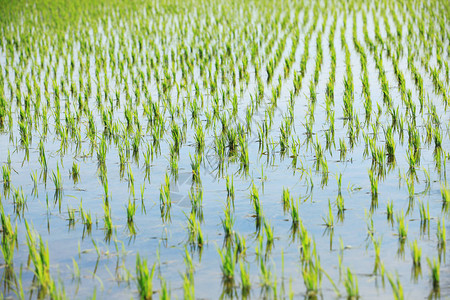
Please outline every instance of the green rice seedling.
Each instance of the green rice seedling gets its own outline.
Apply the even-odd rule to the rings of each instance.
[[[418,154],[420,153],[416,151],[410,147],[407,152],[407,160],[409,164],[409,171],[411,174],[415,174],[415,171],[418,164],[418,158],[419,160]]]
[[[408,192],[410,199],[413,199],[415,194],[415,186],[414,177],[410,176],[406,180]]]
[[[23,213],[26,206],[26,203],[27,199],[24,194],[23,189],[21,186],[20,188],[14,189],[12,196],[13,196],[13,202],[16,213]]]
[[[10,233],[5,233],[4,231],[1,241],[1,246],[0,250],[1,250],[3,256],[4,262],[7,268],[12,267],[13,263],[14,251],[17,239],[17,224],[15,230]],[[12,229],[11,225],[10,222],[5,224],[7,226],[11,227],[11,228],[5,227],[4,228],[3,214],[3,210],[2,212],[2,227],[6,232],[6,230],[11,231]],[[9,215],[7,219],[9,220]]]
[[[374,174],[372,169],[369,169],[369,177],[371,188],[371,192],[372,198],[377,198],[378,194],[378,180]]]
[[[1,195],[0,198],[0,214],[2,229],[2,235],[3,239],[10,239],[14,237],[17,231],[17,223],[15,229],[13,229],[11,222],[11,218],[8,214],[8,216],[5,215],[3,206],[1,204]]]
[[[25,221],[25,224],[27,232],[27,243],[29,251],[30,258],[33,263],[34,267],[34,273],[40,286],[44,292],[48,291],[52,284],[52,279],[50,275],[50,265],[48,244],[44,245],[43,239],[39,236],[39,246],[37,243],[29,226],[27,221]]]
[[[153,295],[153,280],[155,269],[155,264],[153,264],[152,268],[149,270],[146,258],[141,260],[139,253],[136,256],[136,282],[139,294],[140,299],[145,300],[152,299]]]
[[[201,156],[199,155],[194,155],[194,160],[190,154],[191,165],[192,173],[192,180],[197,183],[200,183],[200,170]]]
[[[411,252],[411,256],[413,261],[413,266],[416,267],[420,267],[421,265],[421,260],[422,250],[418,245],[417,240],[413,240],[415,241],[412,243],[410,243]]]
[[[427,259],[427,262],[431,272],[431,278],[432,284],[434,289],[438,289],[440,285],[440,264],[439,260],[433,259],[432,263],[431,261],[428,257]]]
[[[241,150],[239,158],[240,162],[240,170],[244,171],[245,174],[248,174],[249,167],[249,163],[248,146],[247,142],[243,141],[242,135],[240,135],[239,138],[241,145]]]
[[[37,188],[38,182],[37,175],[37,171],[35,171],[31,173],[30,176],[33,183],[33,194],[37,196]]]
[[[307,231],[303,223],[300,223],[300,227],[301,251],[301,259],[302,263],[306,263],[310,261],[311,257],[311,247],[315,245],[315,243]]]
[[[273,227],[271,227],[269,222],[265,219],[264,220],[264,227],[266,235],[267,243],[268,245],[272,245],[274,240]]]
[[[102,135],[102,138],[99,146],[97,152],[97,157],[99,164],[105,164],[106,160],[107,147],[106,142],[104,137]]]
[[[11,181],[11,169],[9,165],[3,165],[2,168],[3,183],[4,187],[7,186],[9,186]]]
[[[393,135],[393,131],[392,127],[388,127],[386,131],[385,129],[386,148],[386,152],[388,156],[391,161],[394,159],[395,155],[395,143]]]
[[[240,258],[239,263],[240,269],[241,289],[242,293],[242,297],[245,298],[249,295],[251,288],[250,270],[249,264],[245,264],[242,258]]]
[[[72,225],[73,226],[75,222],[75,209],[72,209],[68,207],[67,210],[68,215],[69,227]]]
[[[192,211],[191,213],[188,217],[186,214],[186,217],[188,222],[187,226],[189,237],[189,242],[191,243],[195,243],[197,234],[197,221],[194,213]]]
[[[168,175],[166,172],[165,177],[165,183],[161,185],[160,192],[160,205],[163,206],[171,206],[170,187],[170,180]]]
[[[407,235],[408,228],[408,224],[405,223],[405,217],[403,211],[403,209],[396,217],[398,225],[398,235],[400,240],[402,240],[406,239]]]
[[[109,189],[108,177],[106,176],[101,176],[101,181],[104,193],[105,199],[108,200],[110,198]]]
[[[233,200],[235,196],[234,182],[234,179],[232,175],[231,179],[231,181],[229,176],[226,177],[226,182],[227,196],[232,198]]]
[[[425,205],[422,201],[419,200],[419,208],[420,218],[422,223],[427,223],[430,221],[431,217],[430,216],[429,203],[428,201],[426,208]]]
[[[292,225],[293,227],[297,228],[300,221],[299,210],[299,206],[298,201],[294,201],[294,200],[295,199],[291,198],[290,210]]]
[[[126,207],[127,217],[127,221],[128,223],[132,223],[134,220],[134,218],[136,210],[136,205],[135,201],[131,201],[129,198],[128,203],[128,205]]]
[[[183,279],[183,283],[184,297],[186,299],[195,299],[195,295],[194,274],[194,268],[192,260],[192,258],[186,247],[185,248],[185,253],[184,260],[186,267],[186,273],[182,275]]]
[[[77,281],[79,284],[81,280],[81,273],[78,264],[74,258],[72,258],[73,272],[72,279]]]
[[[340,150],[339,148],[340,154],[340,160],[343,161],[345,160],[346,155],[347,151],[347,147],[345,141],[342,139],[339,140]]]
[[[113,225],[111,215],[111,209],[107,203],[106,202],[103,206],[104,214],[104,218],[103,216],[105,228],[104,226],[104,228],[108,235],[111,233],[112,233]]]
[[[381,259],[380,255],[381,249],[382,238],[377,239],[372,235],[372,241],[374,249],[375,254],[374,273],[375,274],[377,274],[378,271],[381,267]]]
[[[326,218],[322,217],[323,222],[324,220],[324,225],[329,228],[335,227],[334,226],[334,217],[331,208],[331,204],[329,199],[328,201],[328,214]]]
[[[283,210],[285,211],[289,209],[290,208],[291,198],[289,191],[289,189],[285,189],[283,186],[282,198]]]
[[[255,215],[254,215],[257,219],[261,218],[263,214],[262,207],[261,203],[260,202],[258,189],[256,187],[253,182],[253,184],[252,185],[250,197],[252,205],[253,205]]]
[[[438,241],[438,246],[445,249],[446,241],[446,231],[445,222],[445,218],[442,218],[442,222],[441,220],[438,220],[437,229],[437,233],[436,233]]]
[[[160,276],[160,284],[161,288],[159,293],[160,297],[158,297],[162,300],[167,300],[171,299],[170,290],[170,286],[168,289],[167,284],[167,283],[165,279]]]
[[[337,176],[336,177],[338,188],[338,194],[340,195],[342,192],[342,173],[341,173]]]
[[[127,175],[128,185],[130,186],[134,186],[134,176],[133,172],[131,168],[131,165],[128,166]]]
[[[57,164],[57,167],[56,174],[53,170],[52,173],[52,178],[55,188],[56,191],[61,191],[62,189],[62,179],[59,168],[59,164]]]
[[[141,202],[142,204],[144,200],[145,186],[145,181],[140,187],[140,194]]]
[[[203,199],[203,191],[202,189],[198,189],[196,193],[193,188],[192,190],[188,193],[191,204],[191,212],[193,212],[198,218],[201,222],[203,219],[203,211],[202,207]]]
[[[73,162],[72,167],[70,172],[70,176],[71,176],[75,184],[79,181],[80,171],[79,167],[77,163]]]
[[[450,203],[450,189],[445,185],[441,185],[441,194],[443,203],[446,204]]]
[[[316,250],[314,246],[313,251],[312,259],[306,263],[303,267],[302,272],[304,283],[306,287],[308,297],[314,296],[318,294],[321,287],[322,277],[322,269],[320,263],[320,259],[317,255]]]
[[[153,145],[151,144],[147,144],[146,150],[147,151],[143,152],[144,160],[144,164],[146,169],[150,169],[151,163],[151,162],[153,159]]]
[[[193,279],[188,274],[184,274],[182,275],[183,281],[183,292],[184,299],[195,299],[195,287]]]
[[[260,255],[258,259],[259,260],[260,274],[260,283],[262,290],[262,294],[266,296],[266,298],[271,289],[275,297],[276,295],[276,278],[270,267],[268,267],[268,265],[264,260],[263,256]]]
[[[398,274],[395,282],[391,274],[388,274],[388,279],[393,291],[393,293],[394,299],[399,300],[403,300],[404,298],[403,288],[399,279]]]
[[[359,290],[357,277],[350,271],[350,268],[347,268],[347,272],[346,277],[344,280],[344,285],[347,292],[347,298],[350,299],[358,299],[360,295],[359,294]]]
[[[388,220],[392,220],[393,216],[393,201],[391,200],[387,202],[386,208],[386,212],[387,218]]]
[[[222,226],[224,231],[225,237],[227,239],[231,237],[233,232],[233,228],[235,220],[231,213],[230,209],[228,207],[224,210],[225,216],[225,218],[221,219]]]
[[[236,250],[234,250],[229,246],[228,246],[223,249],[219,249],[217,250],[219,254],[221,261],[221,267],[223,279],[223,281],[229,283],[233,283],[234,281],[235,271],[236,255]]]
[[[175,180],[176,182],[178,179],[178,171],[179,167],[178,164],[179,158],[177,154],[172,153],[170,156],[170,170],[171,174]]]
[[[91,212],[85,212],[84,209],[81,213],[82,219],[85,226],[88,232],[90,232],[92,225],[92,221]]]
[[[336,199],[336,205],[338,212],[338,214],[343,214],[345,210],[344,199],[341,193],[339,193]]]
[[[246,252],[247,249],[245,237],[241,236],[239,233],[235,232],[234,237],[234,242],[237,252],[238,255],[244,256]]]
[[[369,214],[366,209],[365,212],[365,216],[366,220],[367,228],[368,235],[372,238],[374,238],[375,228],[374,230],[373,217],[373,211],[371,210]]]
[[[196,149],[198,153],[202,153],[203,150],[205,145],[205,135],[202,127],[200,125],[196,127],[195,137],[194,135],[194,137],[196,145]]]

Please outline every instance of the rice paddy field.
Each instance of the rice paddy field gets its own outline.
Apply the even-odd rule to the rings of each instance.
[[[1,215],[0,298],[39,299],[120,299],[315,298],[334,299],[414,299],[450,297],[450,265],[447,259],[450,195],[447,169],[450,165],[450,110],[449,106],[450,2],[444,0],[352,1],[214,1],[141,1],[99,0],[64,1],[2,0],[0,4],[0,211]]]

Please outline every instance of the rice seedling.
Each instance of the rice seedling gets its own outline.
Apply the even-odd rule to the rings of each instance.
[[[136,256],[136,282],[139,294],[140,299],[152,299],[153,295],[153,280],[155,269],[155,264],[149,269],[147,261],[145,258],[141,260],[140,256],[138,253]]]
[[[136,204],[133,200],[132,202],[129,198],[128,203],[128,205],[126,207],[127,217],[127,221],[128,223],[132,223],[133,222],[136,210]]]
[[[52,180],[54,184],[56,192],[62,190],[62,179],[61,174],[59,168],[59,164],[57,165],[56,174],[53,170],[52,173]]]
[[[322,279],[322,271],[320,263],[320,259],[318,258],[317,253],[315,247],[312,249],[313,253],[311,260],[307,261],[302,270],[303,279],[307,292],[308,297],[314,296],[318,294],[321,287]]]
[[[433,259],[433,261],[432,261],[428,258],[427,257],[427,262],[431,272],[431,280],[433,288],[434,289],[435,289],[439,288],[440,284],[440,264],[439,260]]]
[[[113,226],[112,222],[111,213],[111,209],[107,203],[106,202],[103,206],[104,214],[103,218],[104,222],[104,228],[108,236],[112,233]]]
[[[34,273],[41,288],[44,294],[49,290],[52,285],[53,281],[50,274],[50,264],[48,244],[45,245],[40,235],[38,244],[35,238],[34,234],[26,221],[25,220],[25,224],[27,232],[27,243],[29,251],[30,258],[33,263],[34,267]]]
[[[80,209],[80,212],[83,223],[85,226],[88,232],[90,232],[92,225],[92,219],[91,212],[85,212],[84,210]]]
[[[3,182],[4,186],[6,186],[10,184],[11,180],[11,168],[9,164],[2,166],[2,174]]]
[[[422,223],[427,223],[430,221],[431,217],[430,216],[429,203],[428,201],[426,208],[425,205],[422,201],[419,201],[419,208],[420,218]]]
[[[231,177],[231,181],[228,175],[226,178],[226,182],[227,196],[232,198],[233,200],[235,196],[234,179],[233,177]]]
[[[252,184],[250,198],[251,202],[253,206],[254,211],[254,215],[256,219],[260,219],[262,216],[263,215],[262,206],[260,202],[258,189],[256,187],[253,182]]]
[[[293,227],[297,228],[300,221],[299,210],[299,205],[298,201],[294,201],[293,197],[292,199],[291,197],[290,206],[290,212],[291,216],[292,226]]]
[[[406,239],[408,230],[408,224],[405,223],[405,217],[403,211],[403,209],[401,212],[397,214],[396,218],[398,225],[398,235],[400,240],[402,240]]]
[[[328,215],[326,217],[322,217],[324,224],[327,228],[331,228],[334,227],[334,217],[331,208],[331,204],[329,199],[328,201]]]
[[[441,220],[438,220],[437,228],[437,232],[436,234],[438,241],[438,246],[445,249],[446,241],[446,233],[445,222],[445,218],[442,218],[442,222]]]
[[[265,219],[264,222],[264,228],[266,236],[267,241],[267,245],[272,245],[274,240],[273,227],[271,227],[269,222]]]
[[[196,155],[195,154],[194,159],[190,156],[192,172],[192,180],[197,183],[201,182],[200,181],[200,169],[201,157],[200,155]]]
[[[288,189],[283,188],[282,197],[283,210],[285,211],[289,209],[290,208],[290,204],[292,200]]]
[[[381,256],[380,258],[381,248],[382,238],[376,239],[373,237],[373,233],[372,236],[372,241],[374,249],[375,255],[374,272],[376,275],[378,271],[381,267]]]
[[[187,226],[189,237],[189,242],[195,244],[199,247],[202,247],[205,241],[204,240],[202,231],[200,226],[200,222],[196,219],[195,214],[196,213],[191,212],[190,216],[186,216],[188,221],[188,226]]]
[[[236,256],[236,250],[234,250],[230,247],[226,247],[225,249],[219,249],[217,250],[219,254],[221,261],[221,265],[222,275],[223,281],[229,283],[227,284],[232,284],[234,281],[235,272]]]
[[[233,232],[233,227],[235,220],[229,208],[228,207],[224,210],[225,216],[225,218],[221,219],[223,231],[224,231],[225,237],[227,239],[231,237]]]
[[[336,199],[336,205],[338,212],[339,215],[343,215],[343,214],[345,210],[344,199],[341,193],[339,193]]]
[[[450,203],[450,189],[446,186],[442,185],[441,188],[441,192],[442,200],[444,204]]]
[[[351,299],[355,299],[359,298],[359,293],[358,280],[356,276],[350,271],[350,268],[347,268],[347,272],[346,277],[344,280],[344,284],[347,294],[347,298]]]
[[[12,267],[13,263],[14,251],[17,240],[17,224],[14,230],[13,229],[10,221],[10,217],[5,217],[4,213],[2,208],[1,214],[2,226],[3,231],[1,247],[0,249],[2,253],[5,265],[8,268]]]
[[[412,243],[410,243],[411,253],[412,258],[414,267],[420,267],[421,265],[421,260],[422,250],[418,245],[417,240],[413,240],[415,241]]]
[[[161,300],[166,300],[171,299],[170,290],[171,289],[167,287],[166,279],[165,281],[164,278],[160,277],[161,284],[160,297]]]
[[[245,298],[248,296],[251,288],[251,282],[250,278],[249,265],[244,263],[242,257],[239,261],[240,273],[241,285],[242,297]]]
[[[393,293],[394,299],[399,300],[405,299],[404,298],[403,288],[399,278],[397,274],[397,277],[395,282],[394,279],[392,275],[390,274],[388,274],[388,279],[393,291]]]
[[[160,206],[165,207],[169,207],[171,206],[170,187],[170,180],[166,172],[165,179],[165,183],[161,185],[160,192]]]
[[[388,202],[386,206],[386,212],[387,218],[388,220],[392,220],[393,218],[393,212],[394,214],[393,207],[393,201],[392,200],[388,201]]]

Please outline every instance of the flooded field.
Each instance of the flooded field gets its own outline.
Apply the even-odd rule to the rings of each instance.
[[[447,177],[450,160],[449,62],[450,52],[450,4],[445,0],[427,1],[177,1],[27,1],[2,1],[0,48],[0,184],[1,219],[0,298],[40,299],[133,298],[148,299],[287,298],[414,299],[450,297],[450,266],[446,256],[450,219],[450,187]]]

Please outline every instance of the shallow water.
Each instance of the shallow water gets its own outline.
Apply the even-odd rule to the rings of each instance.
[[[391,118],[384,103],[375,60],[364,41],[361,12],[357,12],[358,39],[365,49],[372,103],[372,122],[364,126],[364,98],[362,94],[360,58],[352,41],[352,18],[348,16],[345,37],[349,50],[354,83],[354,111],[362,125],[352,148],[348,137],[349,120],[344,120],[343,104],[345,67],[345,52],[341,44],[340,29],[345,19],[342,10],[338,10],[334,45],[336,50],[336,81],[334,81],[335,145],[326,151],[326,135],[331,123],[327,122],[325,92],[330,72],[329,32],[334,16],[329,13],[322,36],[323,62],[317,85],[312,140],[309,142],[305,127],[309,109],[309,80],[313,80],[316,52],[316,38],[324,17],[323,11],[309,41],[309,57],[300,92],[294,96],[293,123],[288,148],[284,154],[279,145],[280,127],[287,120],[290,93],[293,90],[293,71],[284,79],[283,64],[293,42],[291,32],[272,81],[266,82],[265,66],[278,45],[262,61],[259,75],[263,79],[265,94],[259,106],[255,106],[255,91],[258,86],[254,66],[248,58],[249,81],[237,81],[238,113],[232,116],[232,103],[228,97],[223,105],[221,89],[233,88],[224,80],[218,82],[220,114],[227,113],[228,129],[246,125],[246,112],[249,106],[255,109],[247,133],[249,172],[243,172],[237,155],[225,157],[222,172],[219,167],[221,161],[215,152],[215,136],[223,130],[219,117],[208,127],[206,114],[214,114],[214,96],[203,81],[199,62],[194,66],[193,78],[186,79],[188,88],[182,88],[179,96],[174,86],[167,99],[158,93],[154,70],[151,70],[151,78],[143,78],[132,70],[146,73],[145,52],[138,53],[138,61],[130,64],[123,58],[125,78],[123,80],[112,66],[108,51],[119,58],[125,55],[123,50],[131,51],[133,31],[156,25],[144,44],[155,58],[155,49],[167,54],[171,63],[158,65],[160,78],[164,67],[175,68],[175,83],[183,84],[183,73],[170,52],[186,44],[211,56],[209,68],[214,73],[215,63],[220,58],[216,52],[224,53],[229,40],[235,52],[227,59],[236,61],[236,73],[243,55],[250,56],[248,44],[240,37],[247,25],[253,24],[249,32],[273,23],[263,23],[267,8],[252,7],[254,19],[238,18],[228,23],[217,17],[223,31],[214,32],[203,20],[202,10],[187,15],[200,23],[189,22],[182,16],[135,10],[130,16],[120,9],[107,11],[109,23],[88,37],[79,34],[62,53],[72,55],[75,62],[74,82],[91,80],[91,94],[86,99],[97,129],[96,145],[92,145],[88,137],[89,119],[83,114],[77,125],[80,128],[80,149],[76,149],[76,139],[69,134],[66,152],[61,152],[61,138],[55,131],[55,96],[51,80],[38,70],[38,84],[43,94],[44,82],[49,82],[48,135],[42,138],[42,120],[31,131],[29,159],[25,159],[25,149],[20,145],[19,120],[20,110],[7,83],[14,80],[15,67],[29,77],[31,65],[55,65],[59,52],[40,53],[35,57],[10,61],[6,48],[0,50],[4,95],[12,108],[13,127],[6,126],[0,136],[0,163],[5,167],[11,159],[11,188],[4,188],[1,200],[6,215],[18,224],[18,248],[15,250],[13,267],[17,275],[21,268],[25,294],[37,297],[33,287],[33,266],[29,264],[25,219],[49,246],[51,277],[62,284],[69,298],[90,298],[94,292],[101,298],[139,297],[135,283],[136,253],[156,266],[154,290],[160,291],[164,279],[173,297],[183,298],[183,275],[186,273],[185,248],[193,257],[195,298],[241,297],[239,264],[236,264],[235,282],[231,291],[223,288],[219,249],[226,248],[222,220],[229,200],[234,221],[233,231],[245,238],[247,251],[240,256],[249,263],[252,287],[250,296],[272,298],[276,295],[286,298],[291,290],[295,298],[307,296],[303,281],[300,234],[293,234],[290,212],[283,210],[282,193],[285,188],[295,200],[299,199],[299,218],[315,243],[322,268],[336,285],[342,297],[346,295],[344,280],[347,268],[358,277],[359,293],[363,298],[393,298],[388,278],[374,271],[375,253],[371,238],[381,239],[380,258],[387,274],[398,275],[406,298],[427,298],[433,292],[426,258],[441,257],[441,298],[449,297],[446,250],[437,251],[437,220],[448,220],[448,210],[445,212],[440,188],[448,183],[449,114],[441,96],[435,93],[431,76],[418,60],[414,63],[423,77],[426,96],[436,106],[442,136],[442,161],[437,169],[434,157],[434,142],[425,142],[427,120],[430,114],[426,106],[421,114],[417,108],[417,129],[421,135],[420,166],[417,167],[414,193],[408,193],[408,127],[405,105],[402,102],[392,61],[383,47],[383,65],[389,83],[389,94],[403,119],[403,142],[395,128],[395,165],[384,164],[386,174],[379,179],[377,201],[372,200],[368,170],[373,166],[370,147],[365,154],[364,132],[371,137],[378,103],[383,110],[379,120],[377,147],[385,148],[384,128],[391,124]],[[78,41],[106,48],[106,74],[110,99],[101,101],[106,110],[113,104],[113,122],[126,124],[125,109],[127,104],[126,84],[133,86],[133,80],[143,80],[138,88],[129,87],[131,96],[135,90],[141,91],[140,105],[132,95],[132,101],[141,125],[139,158],[133,158],[132,141],[136,132],[135,124],[117,142],[107,140],[106,167],[113,229],[109,235],[105,229],[104,210],[105,193],[100,178],[100,165],[96,156],[103,135],[102,116],[96,102],[96,74],[100,72],[100,89],[105,89],[105,67],[95,67],[95,51],[84,54]],[[143,85],[147,86],[152,103],[157,103],[165,120],[165,132],[160,141],[160,151],[154,154],[148,178],[146,177],[144,153],[153,142],[154,126],[146,121],[143,104],[147,102]],[[202,104],[195,95],[195,82],[198,83],[204,101],[198,116],[206,137],[200,172],[201,184],[194,183],[190,157],[195,157],[195,125],[191,119],[190,103]],[[189,194],[193,190],[203,190],[202,218],[200,224],[206,242],[200,249],[189,242],[187,221],[191,209]],[[186,132],[179,152],[178,179],[170,174],[170,145],[173,143],[168,106],[182,110],[174,113],[174,121],[182,129],[186,122]],[[263,222],[258,230],[250,195],[253,183],[258,190],[264,217],[273,228],[275,241],[267,248]],[[270,109],[273,88],[283,79],[279,97],[266,143],[270,146],[259,149],[258,125],[262,127]],[[170,221],[164,221],[160,209],[160,190],[166,174],[170,175]],[[407,52],[399,60],[399,68],[404,73],[406,87],[411,90],[411,99],[419,107],[418,92],[407,64]],[[422,250],[421,276],[413,277],[410,244],[416,239]],[[77,110],[77,94],[84,96],[76,82],[76,92],[68,98],[61,96],[61,124],[65,126],[64,112],[67,105],[73,115]],[[291,23],[301,28],[293,69],[299,72],[306,34],[312,20],[303,27],[296,22]],[[397,234],[396,215],[403,211],[408,225],[407,239],[401,243]],[[323,274],[319,295],[324,298],[338,297],[329,279]],[[22,188],[27,200],[23,213],[16,213],[13,198],[14,190]],[[424,232],[421,228],[419,201],[429,204],[431,219]],[[264,265],[272,271],[272,287],[261,286],[260,255]],[[322,167],[318,168],[314,145],[320,143],[329,171],[323,177]],[[335,203],[339,190],[336,178],[342,174],[341,192],[346,205],[340,220]],[[133,224],[136,233],[128,227],[126,206],[130,198],[137,206]],[[42,138],[48,163],[47,181],[39,161],[39,140]],[[122,177],[118,146],[127,147],[124,139],[129,138],[128,154]],[[92,230],[89,233],[83,223],[79,208],[92,213]],[[65,81],[66,88],[72,83],[64,77],[63,57],[55,70],[57,82]],[[58,168],[62,172],[62,191],[56,191],[51,176]],[[234,178],[235,200],[227,199],[226,177]],[[226,17],[228,11],[237,15],[246,15],[240,8],[224,6],[218,16]],[[69,175],[74,161],[80,168],[79,182],[75,183]],[[367,12],[369,37],[375,41],[372,11]],[[325,227],[329,200],[335,222],[332,228]],[[393,200],[394,214],[392,222],[387,221],[386,204]],[[15,297],[13,283],[2,286],[5,297]],[[298,141],[297,162],[294,164],[291,140]],[[341,158],[339,141],[344,140],[348,148],[345,158]],[[130,195],[129,169],[134,177],[135,197]],[[86,66],[86,58],[91,61],[89,72],[81,72],[80,58]],[[23,79],[20,88],[35,100],[36,93],[28,91]],[[29,174],[37,171],[38,183],[35,188]],[[440,69],[440,75],[448,92],[448,79]],[[407,45],[406,28],[399,44]],[[69,221],[69,210],[75,210],[75,221]],[[201,39],[215,33],[219,38],[211,36],[210,44]],[[75,261],[81,271],[78,277],[72,262]],[[279,27],[277,42],[285,34]],[[385,39],[385,25],[379,25]],[[46,96],[42,96],[41,105],[46,105]],[[448,58],[448,47],[441,56]],[[431,175],[428,183],[424,168]],[[367,230],[373,220],[373,232]],[[437,62],[431,58],[433,68]]]

